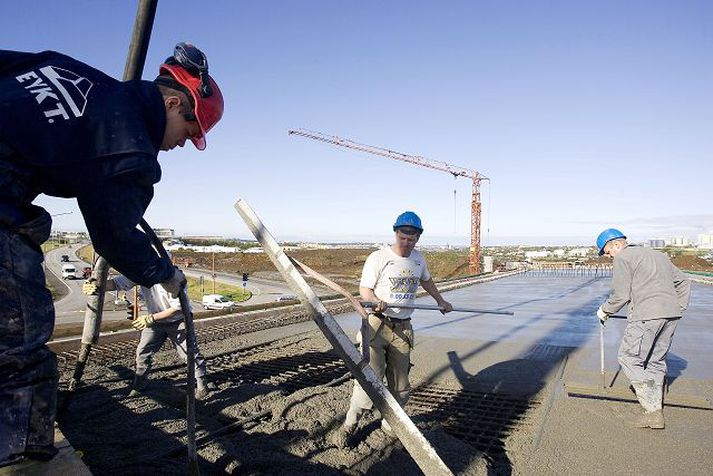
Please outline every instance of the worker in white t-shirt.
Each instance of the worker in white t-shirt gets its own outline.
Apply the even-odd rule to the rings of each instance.
[[[141,331],[141,337],[136,352],[136,371],[130,396],[134,396],[145,389],[152,364],[153,354],[161,349],[166,339],[170,339],[179,357],[185,362],[187,361],[187,344],[185,326],[179,298],[171,296],[160,284],[149,287],[139,286],[139,297],[144,301],[148,314],[141,315],[131,324],[134,328]],[[206,361],[199,351],[194,333],[193,339],[195,346],[194,354],[196,385],[196,399],[204,399],[216,386],[206,381]],[[107,280],[106,291],[120,290],[127,291],[137,285],[123,275]],[[84,283],[82,291],[86,294],[95,294],[97,287],[95,281],[90,279]]]
[[[388,304],[413,304],[419,285],[434,298],[444,314],[452,310],[452,305],[443,298],[433,282],[423,255],[414,248],[423,231],[420,218],[413,212],[407,211],[398,216],[394,225],[395,241],[393,245],[373,252],[367,259],[364,265],[359,289],[362,300],[378,303],[369,313],[370,339],[370,365],[380,379],[386,376],[388,388],[397,401],[403,406],[408,399],[411,389],[408,377],[410,366],[410,353],[414,345],[414,335],[410,320],[413,309],[391,308]],[[363,411],[372,408],[373,404],[359,384],[355,381],[349,409],[343,427],[345,437],[352,434]],[[388,423],[382,419],[382,428],[388,435],[392,433]],[[361,344],[361,332],[356,339]]]

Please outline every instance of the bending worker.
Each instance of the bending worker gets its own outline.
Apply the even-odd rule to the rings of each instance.
[[[370,339],[370,364],[380,379],[386,376],[388,388],[397,401],[403,406],[408,399],[411,389],[408,376],[410,368],[410,353],[415,344],[411,320],[412,309],[390,308],[388,304],[413,304],[419,284],[434,298],[444,314],[452,310],[451,304],[444,299],[433,282],[423,255],[414,248],[423,231],[420,218],[413,212],[407,211],[398,216],[393,226],[395,237],[394,244],[371,253],[364,265],[359,289],[362,300],[378,303],[369,313]],[[343,434],[347,437],[352,434],[363,411],[372,408],[373,404],[359,384],[355,380],[350,406],[343,427]],[[386,420],[382,419],[382,429],[391,435],[391,430]],[[361,343],[361,332],[356,339]]]
[[[167,338],[171,341],[178,355],[183,361],[187,363],[187,337],[179,298],[171,296],[161,285],[155,285],[151,287],[139,286],[139,296],[145,303],[148,314],[141,315],[131,324],[135,329],[141,331],[141,337],[136,352],[136,370],[130,396],[135,396],[146,388],[148,376],[152,365],[153,354],[160,350]],[[194,356],[196,383],[195,397],[200,400],[206,398],[211,390],[216,388],[206,380],[206,362],[199,350],[194,332],[193,339],[195,343]],[[107,281],[106,286],[106,291],[128,291],[136,285],[125,276],[117,276]],[[96,280],[90,279],[85,282],[82,289],[84,294],[91,295],[97,292]]]
[[[56,52],[26,53],[0,50],[0,250],[0,410],[0,467],[27,458],[49,461],[54,455],[54,426],[58,377],[55,355],[45,346],[54,328],[53,300],[45,285],[41,244],[50,236],[51,215],[31,202],[41,193],[57,197],[76,198],[96,251],[131,281],[150,287],[158,283],[175,296],[186,278],[169,260],[158,257],[147,236],[136,229],[153,196],[153,186],[162,175],[157,156],[160,150],[167,151],[190,140],[202,151],[205,147],[205,134],[221,119],[224,103],[218,86],[208,74],[206,57],[195,47],[180,42],[171,58],[159,67],[160,75],[153,81],[119,81],[79,61]]]
[[[613,257],[613,274],[610,297],[598,308],[597,315],[602,323],[611,315],[628,305],[627,324],[618,354],[618,360],[625,374],[630,381],[644,412],[630,423],[635,427],[663,429],[665,424],[662,408],[663,386],[667,370],[666,359],[677,324],[689,302],[690,294],[690,282],[678,268],[662,252],[629,244],[621,231],[610,228],[602,232],[597,239],[598,254]]]

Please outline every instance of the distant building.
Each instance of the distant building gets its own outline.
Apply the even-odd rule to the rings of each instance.
[[[648,243],[650,247],[655,248],[663,248],[666,244],[664,239],[660,239],[656,238],[658,239],[652,239],[648,240]]]
[[[173,238],[175,234],[174,230],[173,229],[165,228],[154,228],[153,230],[156,234],[158,238],[163,240]]]
[[[590,255],[588,254],[593,254],[595,249],[593,248],[574,248],[570,250],[569,249],[568,255],[571,256],[575,256],[582,257]]]
[[[688,238],[686,237],[678,236],[680,237],[673,237],[670,242],[671,246],[678,247],[685,247],[690,246],[690,242]]]
[[[713,234],[699,234],[697,238],[697,244],[699,248],[713,248]]]
[[[543,251],[526,251],[524,254],[527,259],[545,258],[545,257],[549,256],[550,252],[545,250],[541,250]]]

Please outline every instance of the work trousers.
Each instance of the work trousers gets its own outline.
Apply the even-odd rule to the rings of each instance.
[[[410,352],[414,345],[414,335],[410,320],[396,321],[388,321],[370,313],[369,317],[370,339],[369,351],[370,355],[370,365],[381,381],[386,375],[387,385],[389,390],[397,401],[403,406],[407,401],[411,391],[409,379],[410,361]],[[373,408],[373,403],[361,386],[355,381],[350,406],[354,409],[369,409]],[[357,340],[360,345],[362,341],[361,331],[357,335]]]
[[[43,255],[39,245],[47,239],[51,226],[51,219],[47,213],[38,207],[34,207],[37,218],[23,225],[10,228],[0,225],[0,466],[21,454],[42,454],[50,456],[53,452],[58,377],[56,356],[45,346],[53,331],[55,317],[52,297],[45,284],[45,276],[42,265]]]
[[[187,345],[185,325],[182,321],[165,322],[158,321],[152,326],[143,330],[141,334],[141,338],[136,351],[136,375],[140,377],[145,376],[149,373],[152,365],[152,357],[154,353],[160,350],[167,338],[171,341],[177,353],[184,363],[187,362]],[[200,353],[196,343],[194,351],[195,375],[197,379],[205,377],[206,372],[206,361]],[[194,333],[193,341],[196,341]]]
[[[644,321],[634,321],[627,324],[618,354],[618,360],[625,374],[631,382],[644,382],[652,379],[657,386],[663,385],[667,370],[666,357],[669,351],[679,318],[670,319],[656,319]]]

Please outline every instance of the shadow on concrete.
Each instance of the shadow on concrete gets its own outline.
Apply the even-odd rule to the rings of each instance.
[[[582,332],[582,328],[595,328],[598,324],[596,319],[585,320],[583,316],[592,315],[601,302],[600,297],[590,298],[587,302],[566,312],[567,316],[551,331],[534,342],[516,358],[497,363],[472,374],[466,372],[462,363],[487,349],[497,345],[502,340],[517,334],[541,319],[553,319],[547,314],[541,314],[518,326],[460,356],[453,351],[449,352],[449,366],[437,369],[426,380],[427,384],[435,382],[449,370],[456,376],[462,388],[459,395],[432,413],[448,412],[458,416],[456,411],[449,411],[449,407],[460,410],[469,404],[468,392],[478,392],[486,394],[513,397],[539,405],[547,394],[544,390],[553,374],[555,379],[549,391],[549,399],[545,403],[545,412],[549,411],[554,394],[554,386],[560,383],[568,357],[572,352],[586,343],[596,332]],[[484,449],[492,474],[512,475],[512,465],[505,448],[505,442],[511,431],[525,419],[525,410],[508,414],[505,418],[491,418],[487,415],[460,414],[461,418],[477,426],[479,421],[489,422],[482,435],[474,434],[471,443],[477,448]],[[523,300],[500,309],[521,309],[528,304],[545,301],[553,301],[573,294],[593,284],[601,277],[587,280],[559,293],[543,298]],[[554,335],[568,333],[567,346],[553,345]],[[535,436],[535,442],[539,441],[540,429]],[[451,324],[447,322],[428,327]]]

